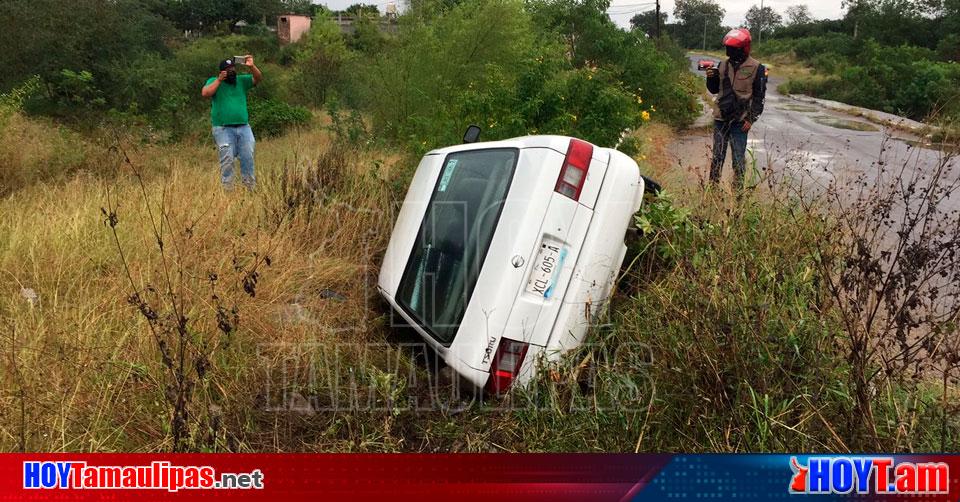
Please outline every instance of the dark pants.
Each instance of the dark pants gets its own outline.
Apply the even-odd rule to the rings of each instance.
[[[726,157],[727,147],[729,143],[732,151],[732,161],[735,177],[734,186],[738,188],[742,187],[745,170],[745,158],[747,139],[747,133],[742,130],[743,121],[727,121],[715,120],[714,124],[713,145],[713,157],[710,172],[710,180],[715,183],[720,181],[721,170]]]

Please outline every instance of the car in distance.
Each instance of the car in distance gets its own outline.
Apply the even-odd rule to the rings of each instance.
[[[425,340],[463,380],[496,396],[506,392],[514,383],[525,384],[534,376],[540,359],[552,360],[581,344],[593,319],[609,298],[626,251],[624,235],[643,199],[645,185],[636,162],[625,154],[571,137],[543,135],[451,146],[428,152],[420,161],[398,215],[379,275],[378,290],[395,312]]]
[[[706,59],[702,59],[698,61],[697,68],[700,72],[710,68],[713,68],[717,65],[714,61]]]

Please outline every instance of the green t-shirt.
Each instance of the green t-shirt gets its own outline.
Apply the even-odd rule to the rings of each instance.
[[[237,75],[236,85],[232,85],[225,82],[221,83],[212,99],[211,114],[211,121],[213,126],[237,125],[248,124],[248,116],[246,92],[254,86],[253,76],[249,74]],[[212,77],[207,80],[205,85],[208,85],[216,80],[216,77]]]

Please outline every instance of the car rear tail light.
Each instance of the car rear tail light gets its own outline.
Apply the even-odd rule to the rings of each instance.
[[[556,184],[555,191],[574,200],[578,200],[585,181],[592,157],[593,147],[590,143],[576,139],[571,139],[561,172]]]
[[[528,348],[528,343],[502,338],[492,363],[490,375],[486,385],[486,391],[493,395],[502,395],[509,389],[519,372]]]

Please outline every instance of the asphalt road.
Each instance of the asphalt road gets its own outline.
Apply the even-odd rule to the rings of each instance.
[[[878,162],[882,160],[886,166],[907,166],[909,172],[917,171],[928,172],[941,162],[944,154],[938,150],[916,146],[916,138],[904,133],[812,103],[802,102],[780,94],[776,89],[782,81],[773,68],[769,77],[764,112],[749,134],[748,149],[753,151],[759,168],[771,169],[775,172],[807,177],[816,184],[825,184],[835,178],[842,180],[864,173],[871,179],[875,179],[878,172]],[[690,70],[703,77],[706,73],[697,71],[697,61],[702,58],[717,61],[714,57],[692,54]],[[953,208],[960,208],[960,195],[951,198],[947,205]],[[729,168],[729,153],[725,170]],[[849,127],[871,129],[856,130]]]

